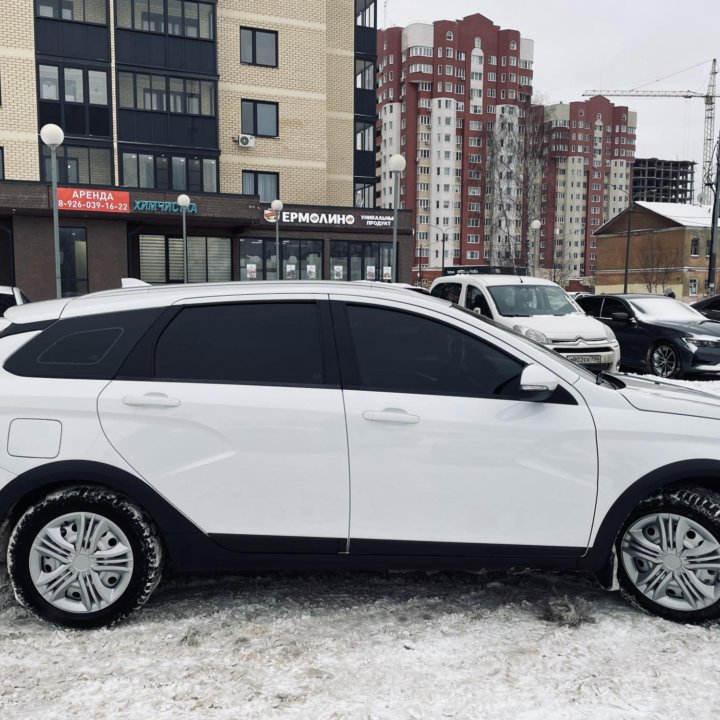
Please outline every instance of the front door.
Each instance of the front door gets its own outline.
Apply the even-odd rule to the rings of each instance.
[[[483,331],[449,320],[445,324],[422,314],[366,304],[349,304],[332,309],[335,323],[346,328],[349,350],[341,355],[350,457],[351,489],[350,553],[392,554],[541,555],[581,555],[588,544],[596,498],[597,458],[594,424],[588,409],[569,387],[562,387],[550,402],[533,402],[518,400],[519,378],[526,362],[494,341],[477,335]]]

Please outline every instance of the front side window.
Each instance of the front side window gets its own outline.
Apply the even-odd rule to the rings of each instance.
[[[157,379],[197,382],[291,385],[318,385],[323,383],[324,375],[318,306],[312,302],[279,302],[275,303],[241,303],[220,306],[184,308],[165,330],[158,341],[155,354],[155,375]]]
[[[262,137],[278,137],[278,104],[271,102],[264,102],[252,100],[241,100],[241,111],[242,133]]]
[[[241,62],[247,64],[258,65],[268,67],[278,67],[278,47],[277,49],[278,36],[277,32],[250,28],[240,28],[240,44]]]
[[[356,380],[359,389],[393,392],[473,397],[502,396],[517,396],[519,389],[519,379],[524,365],[518,360],[502,352],[478,338],[440,322],[410,313],[363,305],[347,305],[347,312],[358,376]]]

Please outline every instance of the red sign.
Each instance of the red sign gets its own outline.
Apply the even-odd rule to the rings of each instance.
[[[130,213],[130,193],[126,191],[103,190],[79,188],[58,188],[57,193],[58,210],[65,210],[120,213]]]

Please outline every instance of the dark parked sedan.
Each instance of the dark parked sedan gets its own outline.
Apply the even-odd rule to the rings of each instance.
[[[622,294],[618,295],[599,295],[580,298],[576,301],[588,315],[594,316],[612,328],[619,342],[621,354],[620,363],[624,369],[646,371],[662,377],[679,377],[687,375],[720,374],[720,323],[710,320],[686,304],[665,296],[642,294]]]
[[[720,295],[715,295],[691,304],[692,307],[705,316],[710,319],[720,321]]]

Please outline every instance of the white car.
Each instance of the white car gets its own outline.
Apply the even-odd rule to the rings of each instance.
[[[559,285],[551,281],[538,278],[512,275],[489,274],[483,275],[458,274],[438,278],[432,282],[431,295],[451,301],[485,316],[539,343],[592,370],[614,372],[619,369],[620,347],[612,329],[586,314]]]
[[[720,400],[715,396],[651,380],[595,375],[519,335],[445,301],[397,288],[348,283],[290,281],[130,288],[21,306],[7,311],[11,325],[0,334],[0,516],[11,584],[17,599],[40,618],[68,627],[87,628],[111,624],[142,605],[154,591],[165,563],[180,571],[298,568],[465,568],[526,566],[595,571],[608,587],[618,584],[640,606],[674,620],[701,621],[720,615]]]

